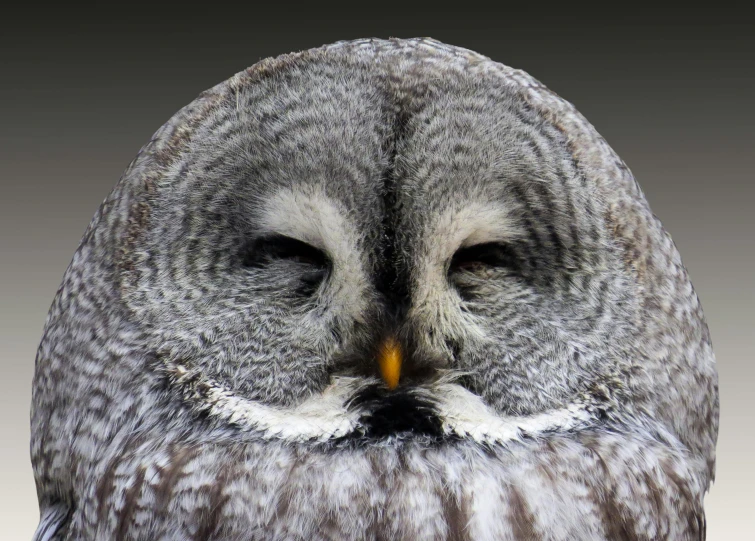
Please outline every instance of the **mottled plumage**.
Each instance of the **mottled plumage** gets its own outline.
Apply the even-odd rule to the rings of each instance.
[[[705,538],[703,497],[713,478],[718,418],[717,376],[707,325],[681,259],[626,166],[575,108],[527,75],[469,51],[426,39],[346,42],[262,61],[201,95],[164,125],[138,155],[91,221],[51,308],[37,358],[32,411],[32,456],[42,518],[36,539],[170,540],[335,539],[687,540]],[[386,337],[395,337],[405,355],[399,387],[390,391],[380,380],[375,354]]]

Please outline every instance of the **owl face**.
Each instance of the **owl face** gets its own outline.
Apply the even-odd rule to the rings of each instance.
[[[560,424],[562,412],[578,409],[574,422],[581,420],[587,403],[596,407],[596,388],[605,396],[620,392],[630,369],[631,349],[626,346],[639,318],[635,278],[615,237],[607,191],[578,170],[568,136],[529,104],[519,89],[501,85],[495,75],[453,69],[444,80],[433,79],[433,63],[420,57],[394,63],[329,54],[280,64],[255,76],[252,84],[230,86],[181,144],[186,148],[166,165],[164,176],[144,183],[145,198],[131,212],[133,222],[122,257],[122,287],[127,305],[148,330],[149,344],[178,391],[194,406],[264,433],[270,427],[264,416],[276,411],[296,424],[301,408],[315,408],[334,422],[321,430],[280,430],[292,437],[326,439],[364,430],[376,412],[392,407],[386,436],[467,433],[458,419],[476,410],[478,425],[516,416],[552,415]],[[401,363],[397,389],[381,381],[380,350],[393,342]]]
[[[36,538],[100,539],[698,539],[704,536],[703,497],[714,471],[718,400],[714,358],[702,310],[672,241],[652,213],[628,168],[574,108],[527,75],[465,50],[424,39],[346,42],[261,62],[201,95],[160,129],[134,160],[95,216],[68,270],[49,314],[37,359],[32,410],[32,455],[42,515]]]

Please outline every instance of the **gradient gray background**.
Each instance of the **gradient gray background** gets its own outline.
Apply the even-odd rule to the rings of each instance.
[[[284,5],[279,12],[243,12],[211,3],[195,14],[165,14],[122,4],[120,12],[43,12],[5,18],[0,43],[0,334],[2,438],[0,444],[0,538],[29,540],[39,517],[28,452],[30,388],[36,348],[46,313],[65,270],[93,213],[135,154],[157,128],[198,93],[265,57],[355,37],[428,36],[472,49],[507,64],[525,70],[578,107],[628,164],[679,248],[707,315],[719,364],[722,412],[716,483],[706,500],[710,540],[750,539],[755,529],[753,399],[755,221],[753,217],[753,146],[755,82],[755,30],[744,13],[724,19],[706,14],[591,12],[557,14],[545,8],[489,11],[464,5],[464,11],[425,13],[372,6],[369,11],[338,10],[305,12]]]

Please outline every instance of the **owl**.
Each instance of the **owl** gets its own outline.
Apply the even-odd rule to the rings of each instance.
[[[713,480],[719,408],[715,360],[703,312],[678,253],[627,167],[575,108],[528,75],[468,50],[429,39],[368,39],[338,43],[262,61],[202,94],[165,124],[142,149],[94,216],[64,277],[46,320],[33,382],[31,453],[41,517],[35,540],[704,540],[704,496]]]

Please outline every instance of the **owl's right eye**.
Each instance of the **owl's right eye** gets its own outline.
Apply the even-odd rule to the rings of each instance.
[[[449,264],[449,271],[453,272],[458,271],[474,271],[487,268],[516,268],[518,265],[517,259],[510,247],[505,244],[492,242],[465,247],[458,250],[454,255]]]
[[[448,264],[448,277],[463,298],[468,298],[480,294],[480,287],[484,286],[488,279],[515,275],[519,277],[521,266],[519,261],[511,246],[501,243],[492,242],[479,244],[461,248],[455,253]]]
[[[300,240],[276,234],[258,238],[246,244],[242,252],[242,263],[245,267],[254,268],[262,268],[278,261],[287,261],[309,266],[324,271],[329,267],[329,260],[324,252]]]

